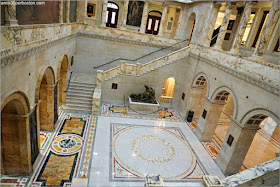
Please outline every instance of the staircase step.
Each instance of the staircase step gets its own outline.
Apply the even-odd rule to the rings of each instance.
[[[91,106],[92,105],[92,101],[90,100],[86,101],[82,100],[70,99],[65,101],[68,103],[66,104],[80,104],[87,105]]]
[[[88,91],[93,92],[94,90],[94,88],[88,87],[83,87],[70,85],[68,89],[69,90],[73,89],[74,90]]]
[[[92,109],[92,106],[87,106],[80,104],[68,104],[68,103],[65,105],[71,108],[83,109],[90,110]]]
[[[76,102],[87,103],[91,103],[92,102],[92,98],[77,97],[74,97],[70,96],[66,98],[66,102],[73,102],[71,101]]]
[[[97,84],[84,82],[71,81],[70,84],[81,86],[95,87],[96,85]]]
[[[93,95],[91,94],[87,94],[75,93],[67,92],[67,94],[66,98],[70,97],[68,96],[73,97],[84,97],[89,99],[93,99],[92,98]]]
[[[63,110],[74,111],[83,113],[87,113],[91,114],[92,110],[92,109],[89,110],[87,109],[73,108],[65,105],[63,108]]]
[[[76,93],[85,94],[92,95],[93,93],[93,91],[77,90],[75,89],[68,89],[67,93]]]

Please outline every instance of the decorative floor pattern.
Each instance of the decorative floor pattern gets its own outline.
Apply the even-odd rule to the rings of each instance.
[[[112,147],[111,156],[111,163],[112,165],[111,170],[112,175],[111,178],[116,181],[121,180],[132,181],[139,180],[143,180],[148,173],[156,173],[161,175],[165,181],[192,181],[201,180],[203,175],[205,175],[205,171],[193,151],[180,129],[176,127],[166,127],[135,125],[115,124],[111,124],[111,143]]]
[[[202,144],[213,159],[216,159],[219,153],[219,150],[213,142],[202,142]]]
[[[45,149],[48,141],[51,135],[51,133],[43,132],[41,130],[40,135],[40,149],[41,151]]]
[[[140,119],[159,120],[173,121],[182,122],[182,121],[178,113],[173,109],[159,109],[155,116],[151,116],[140,114],[136,114],[138,113],[133,114],[127,113],[127,109],[125,106],[121,105],[102,104],[102,116],[119,117],[133,118]],[[148,116],[149,117],[144,117],[144,116]]]
[[[81,172],[81,178],[88,178],[89,176],[89,168],[90,160],[93,148],[93,144],[95,132],[96,120],[96,116],[93,116],[93,118],[91,124],[88,140],[86,147],[85,155]]]
[[[3,187],[21,187],[25,186],[26,182],[27,182],[28,178],[24,177],[18,177],[20,178],[14,177],[2,177],[4,178],[0,178],[0,186]]]
[[[79,167],[82,163],[81,158],[84,152],[85,148],[86,137],[90,128],[94,128],[94,125],[90,124],[91,115],[73,114],[64,113],[61,117],[61,120],[54,133],[51,143],[48,147],[45,154],[42,158],[29,182],[29,186],[33,187],[38,186],[70,186],[73,177],[77,177]]]

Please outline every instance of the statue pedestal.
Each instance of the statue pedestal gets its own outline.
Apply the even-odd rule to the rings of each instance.
[[[133,102],[130,97],[131,96],[128,96],[129,100],[129,104],[128,104],[130,111],[131,109],[133,113],[134,112],[138,113],[138,112],[142,114],[149,114],[156,113],[156,115],[159,108],[159,106],[160,106],[158,102],[156,100],[157,104],[144,103],[138,102]]]
[[[163,180],[161,176],[159,175],[150,174],[146,176],[145,187],[163,187]]]

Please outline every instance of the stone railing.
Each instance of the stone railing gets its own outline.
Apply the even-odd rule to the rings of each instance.
[[[162,96],[161,95],[159,102],[161,105],[163,103],[170,104],[172,100],[172,97]]]
[[[222,180],[221,179],[221,183],[226,187],[239,186],[274,186],[279,185],[279,176],[280,162],[280,158],[278,157],[274,159],[243,171],[234,175],[228,177]]]
[[[190,47],[186,47],[169,54],[165,56],[154,60],[148,63],[144,64],[142,64],[138,63],[137,65],[131,64],[127,64],[123,61],[122,60],[121,65],[103,72],[102,70],[98,70],[97,73],[97,86],[101,84],[101,81],[107,80],[121,74],[124,74],[138,76],[147,72],[154,70],[163,66],[179,60],[187,56],[190,50]]]

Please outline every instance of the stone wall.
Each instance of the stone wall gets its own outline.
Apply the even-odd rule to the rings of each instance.
[[[75,60],[76,62],[73,68],[74,71],[80,73],[92,73],[96,74],[96,69],[92,68],[98,66],[119,58],[134,59],[141,57],[150,53],[158,50],[163,48],[153,46],[139,45],[124,41],[123,42],[119,41],[106,40],[106,39],[91,38],[82,36],[77,36],[77,48]],[[160,51],[146,57],[137,61],[127,61],[127,63],[135,64],[138,63],[146,63],[150,61],[163,56],[169,53],[175,49],[166,49],[161,51]],[[117,61],[99,68],[97,69],[107,70],[120,65],[120,60]]]
[[[7,65],[2,65],[1,70],[1,100],[4,101],[6,97],[10,94],[15,91],[21,91],[26,94],[32,107],[35,103],[35,94],[37,83],[39,78],[44,72],[47,67],[51,67],[53,69],[55,77],[55,82],[58,80],[57,75],[58,66],[62,59],[65,54],[67,55],[69,64],[71,57],[75,54],[76,48],[76,40],[75,36],[69,36],[52,45],[50,45],[43,50],[39,51],[34,54]]]

